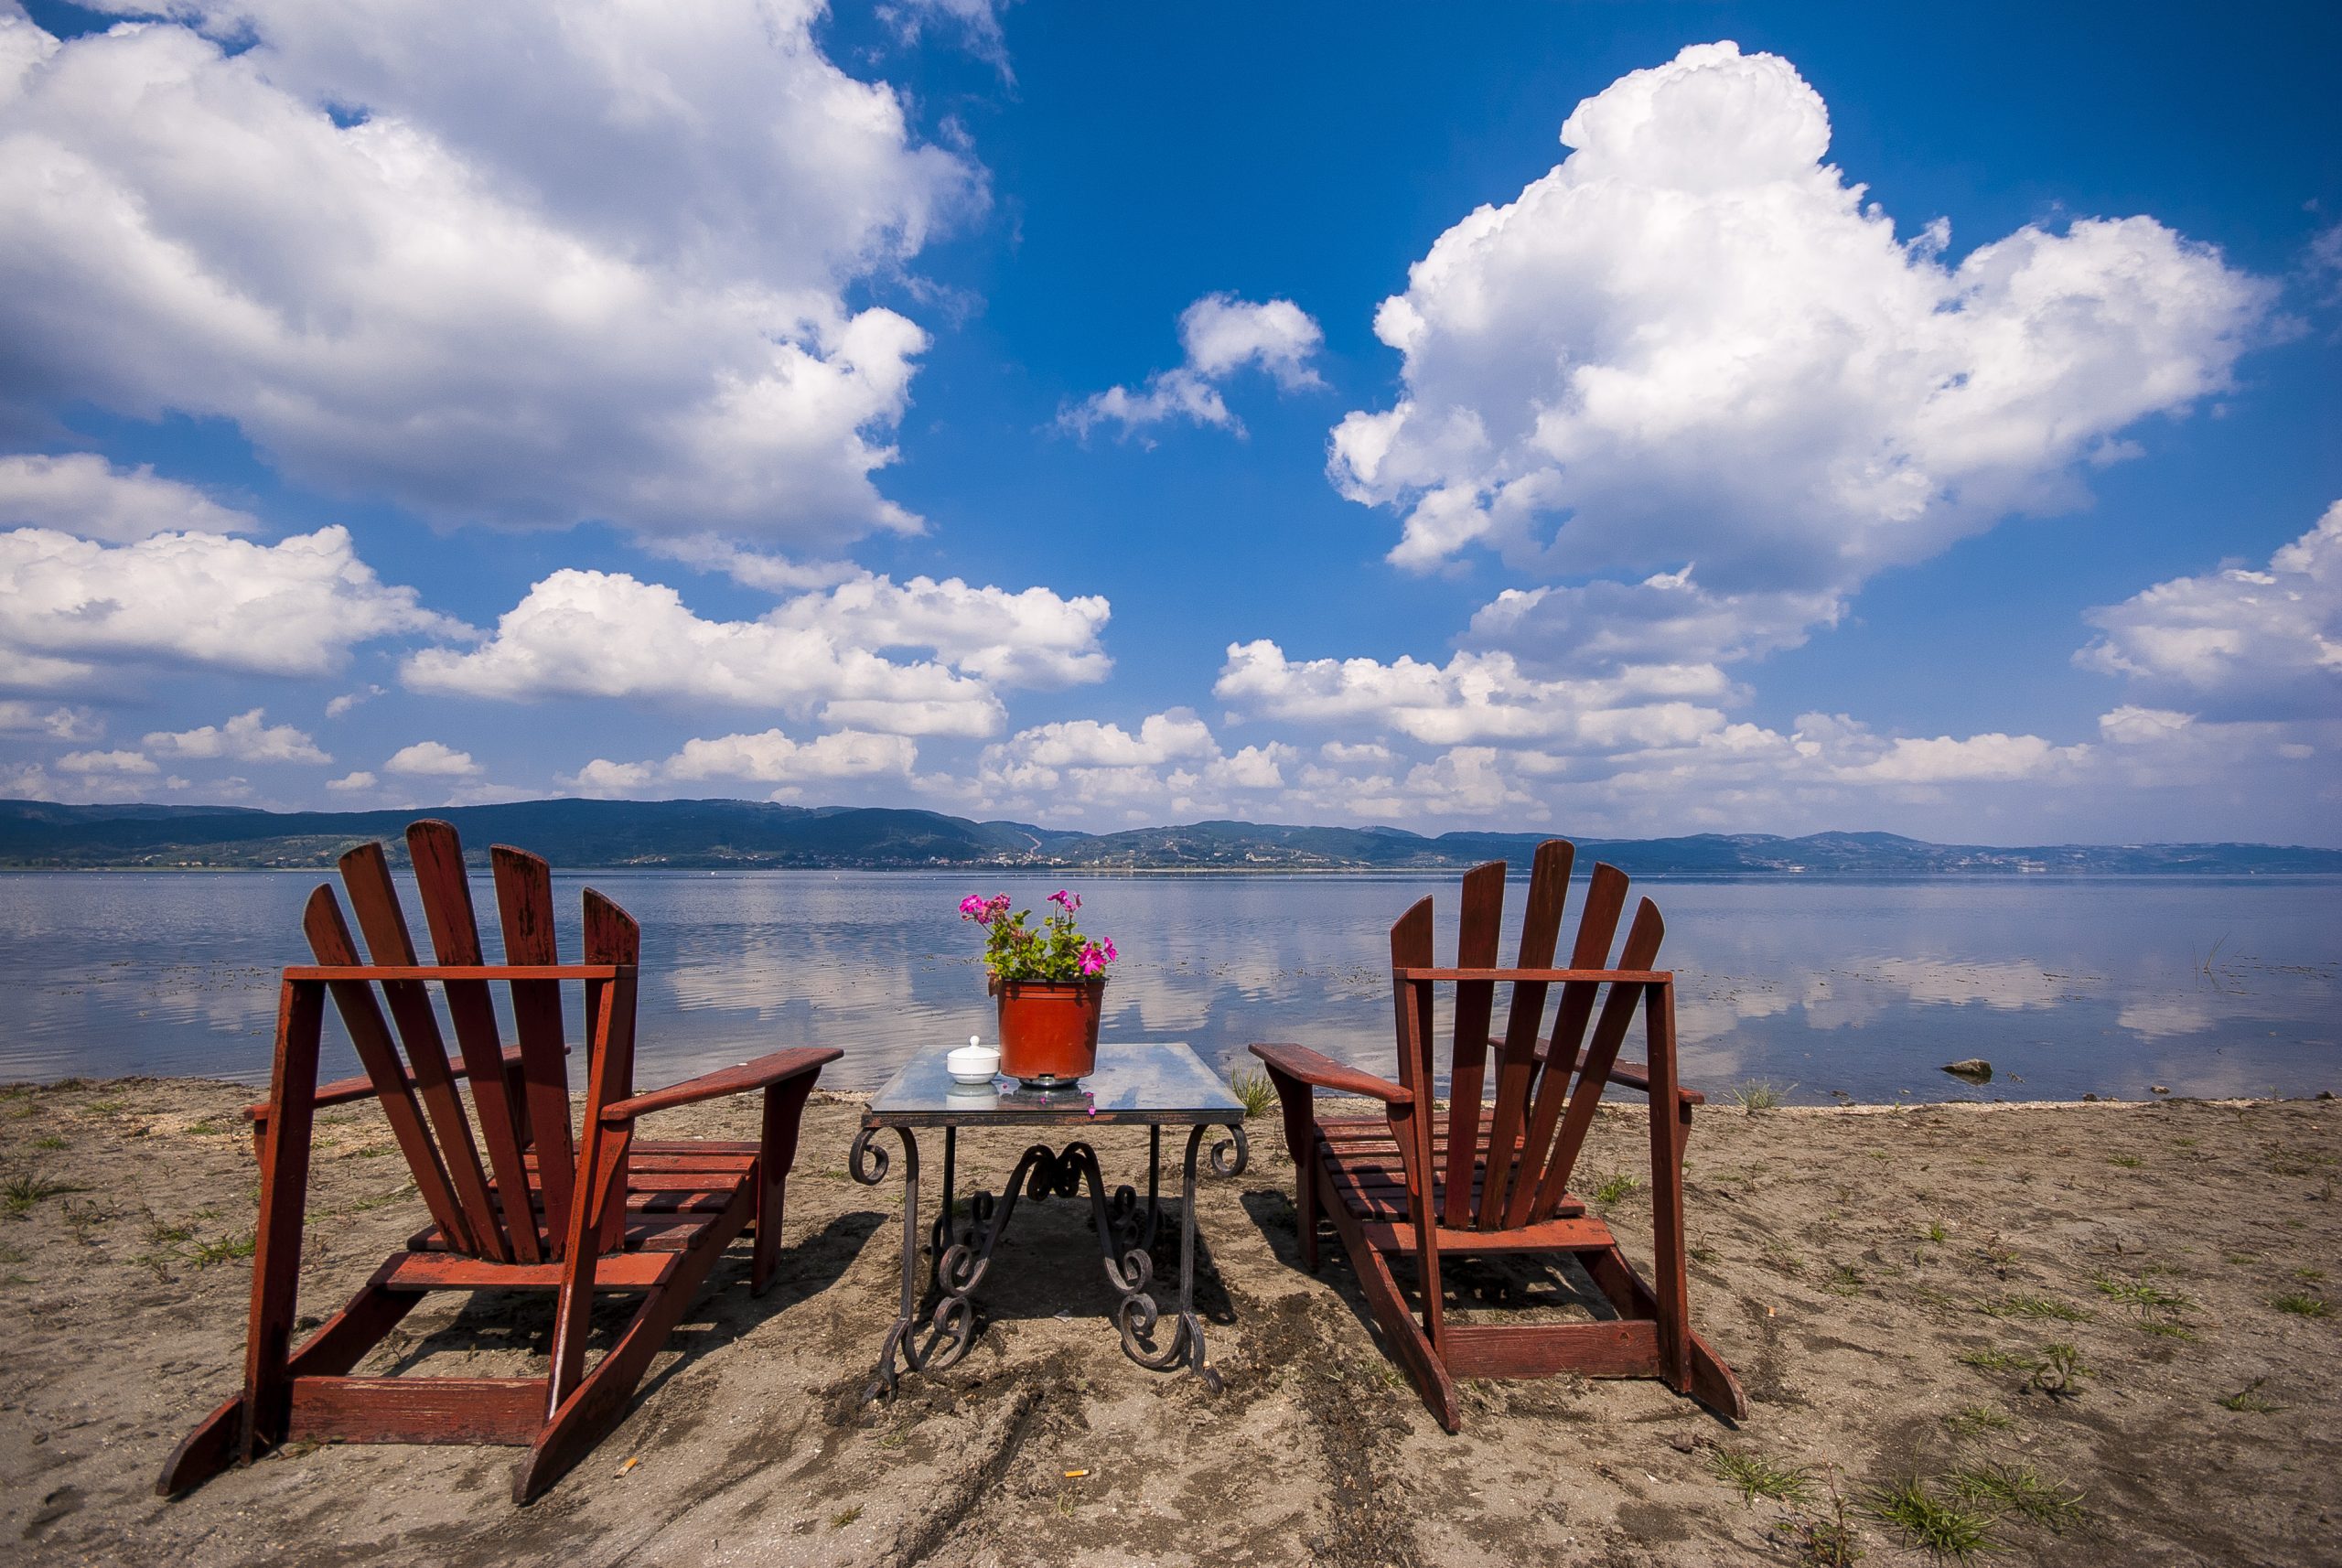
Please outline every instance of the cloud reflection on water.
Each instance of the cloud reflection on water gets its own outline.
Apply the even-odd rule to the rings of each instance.
[[[2332,882],[2249,882],[1645,883],[1668,914],[1685,1079],[1716,1095],[1748,1077],[1799,1085],[1798,1097],[1946,1098],[1977,1092],[1939,1074],[1941,1062],[1982,1054],[2004,1070],[1988,1095],[2142,1094],[2150,1080],[2186,1093],[2310,1091],[2337,1085],[2332,1021],[2342,908]],[[1425,891],[1438,898],[1440,951],[1453,951],[1452,876],[1001,878],[895,874],[595,874],[557,879],[564,950],[575,952],[577,890],[595,885],[636,913],[646,931],[640,1078],[649,1084],[792,1044],[842,1045],[849,1054],[827,1077],[838,1088],[873,1088],[913,1052],[995,1033],[973,933],[955,915],[962,894],[1005,888],[1028,906],[1069,880],[1085,894],[1084,926],[1114,937],[1125,954],[1108,985],[1106,1032],[1116,1039],[1187,1039],[1222,1071],[1244,1066],[1248,1040],[1294,1039],[1382,1074],[1393,1071],[1386,931],[1390,919]],[[143,1071],[265,1078],[278,964],[297,960],[298,904],[316,878],[244,875],[12,875],[0,906],[0,966],[35,983],[0,987],[0,1078]],[[2227,952],[2256,954],[2208,980],[2201,955],[2228,932]],[[351,1069],[338,1036],[328,1072]]]

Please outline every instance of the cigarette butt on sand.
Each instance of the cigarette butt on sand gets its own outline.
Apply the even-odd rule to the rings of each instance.
[[[1069,1479],[1086,1478],[1091,1472],[1087,1468],[1082,1469],[1070,1469],[1063,1472],[1064,1477]]]
[[[618,1476],[625,1476],[642,1463],[639,1455],[635,1455],[628,1458],[618,1468],[616,1473]]]

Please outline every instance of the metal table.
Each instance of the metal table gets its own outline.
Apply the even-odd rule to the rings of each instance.
[[[901,1310],[887,1334],[866,1399],[894,1391],[899,1359],[908,1370],[940,1369],[963,1357],[975,1337],[973,1296],[1020,1198],[1078,1197],[1087,1187],[1105,1277],[1121,1297],[1115,1315],[1124,1352],[1142,1366],[1163,1371],[1183,1363],[1217,1392],[1220,1379],[1206,1363],[1202,1328],[1192,1305],[1198,1152],[1208,1131],[1219,1126],[1230,1133],[1209,1150],[1210,1169],[1221,1176],[1241,1175],[1248,1160],[1241,1102],[1186,1044],[1101,1044],[1095,1069],[1074,1089],[1046,1093],[1024,1090],[1006,1079],[971,1088],[952,1081],[941,1049],[912,1060],[874,1098],[850,1149],[853,1179],[875,1187],[888,1174],[889,1152],[873,1137],[889,1128],[902,1140],[904,1168]],[[1127,1184],[1108,1191],[1095,1150],[1079,1138],[1054,1151],[1044,1142],[1026,1148],[997,1197],[974,1193],[962,1218],[954,1211],[957,1133],[963,1127],[1086,1128],[1101,1124],[1145,1124],[1150,1130],[1145,1201]],[[1153,1248],[1161,1223],[1160,1158],[1164,1128],[1187,1128],[1181,1188],[1178,1304],[1167,1344],[1152,1344],[1160,1312],[1153,1295]],[[944,1133],[941,1208],[926,1238],[931,1251],[928,1280],[940,1294],[923,1332],[917,1326],[921,1307],[919,1149],[914,1130],[937,1127]]]

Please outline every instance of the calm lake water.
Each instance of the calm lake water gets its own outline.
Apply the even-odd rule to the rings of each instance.
[[[1684,1079],[1715,1095],[1748,1079],[1770,1080],[1797,1101],[2145,1096],[2154,1083],[2187,1096],[2342,1092],[2342,880],[2317,878],[1714,882],[1662,878],[1638,883],[1666,913],[1670,934],[1661,961],[1678,972]],[[960,896],[1004,889],[1036,906],[1058,881],[952,874],[611,872],[556,878],[565,955],[576,954],[577,893],[589,881],[636,914],[645,931],[639,1079],[645,1087],[787,1045],[835,1044],[848,1053],[823,1079],[833,1088],[875,1088],[911,1052],[994,1034],[972,929],[955,916]],[[266,1081],[280,964],[307,961],[296,932],[315,873],[0,873],[0,1080],[153,1074]],[[1107,1038],[1186,1040],[1227,1072],[1253,1039],[1297,1040],[1385,1074],[1393,1070],[1386,928],[1416,897],[1431,892],[1452,918],[1455,875],[1080,877],[1087,927],[1122,948],[1108,992]],[[1981,1055],[2001,1076],[1978,1090],[1941,1073],[1944,1062]],[[326,1073],[357,1070],[334,1023]]]

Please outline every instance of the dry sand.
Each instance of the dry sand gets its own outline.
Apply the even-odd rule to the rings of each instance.
[[[0,1091],[0,1561],[29,1563],[1691,1563],[1801,1561],[1836,1492],[1870,1564],[1933,1560],[1869,1509],[1883,1488],[1913,1479],[1949,1500],[1960,1477],[2028,1473],[2079,1507],[2062,1530],[1979,1503],[2004,1561],[2069,1563],[2337,1563],[2341,1316],[2315,1315],[2342,1293],[2342,1105],[2327,1101],[1703,1112],[1689,1156],[1694,1316],[1747,1386],[1753,1414],[1737,1431],[1651,1382],[1472,1382],[1465,1432],[1444,1434],[1380,1355],[1337,1243],[1316,1278],[1296,1268],[1289,1166],[1270,1122],[1255,1122],[1251,1171],[1206,1184],[1200,1208],[1210,1353],[1228,1391],[1136,1369],[1116,1349],[1085,1208],[1059,1201],[1019,1208],[969,1359],[874,1407],[858,1402],[897,1291],[899,1186],[856,1187],[843,1170],[856,1106],[817,1101],[791,1186],[785,1265],[765,1299],[747,1295],[745,1243],[720,1268],[622,1427],[544,1499],[522,1510],[507,1501],[511,1449],[296,1445],[174,1502],[150,1490],[167,1452],[239,1377],[255,1176],[232,1085],[138,1080]],[[302,1311],[330,1312],[421,1218],[380,1115],[353,1107],[321,1126]],[[542,1298],[441,1296],[418,1310],[366,1368],[490,1374],[543,1366],[549,1313]],[[1581,1188],[1642,1171],[1639,1110],[1605,1113]],[[1805,1473],[1806,1503],[1747,1500],[1716,1472],[1731,1457]],[[655,1131],[751,1135],[746,1104],[663,1115]],[[1003,1134],[964,1145],[962,1170],[1004,1174],[1022,1142]],[[1638,1190],[1599,1203],[1640,1257],[1649,1209]],[[1106,1129],[1097,1140],[1112,1180],[1134,1175],[1144,1135]],[[1525,1274],[1465,1280],[1466,1311],[1540,1288]],[[2085,1368],[2054,1395],[2026,1369],[2068,1344]]]

